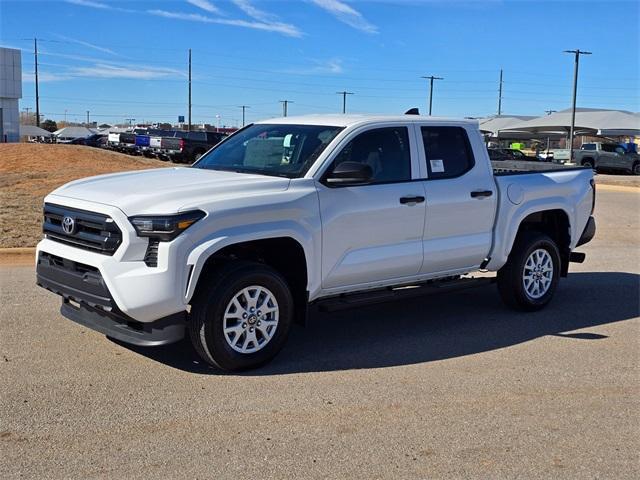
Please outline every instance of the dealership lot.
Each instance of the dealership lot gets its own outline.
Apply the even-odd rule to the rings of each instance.
[[[640,194],[630,186],[599,186],[597,212],[598,232],[593,242],[580,249],[588,254],[586,263],[572,266],[572,274],[562,282],[556,298],[545,311],[519,315],[505,309],[493,287],[331,314],[316,315],[307,327],[295,329],[283,353],[268,367],[240,375],[221,375],[200,363],[187,343],[152,350],[123,346],[60,317],[58,297],[35,287],[32,266],[1,266],[0,375],[0,477],[108,477],[409,478],[520,477],[638,478],[640,474],[640,387],[639,311],[640,265]]]

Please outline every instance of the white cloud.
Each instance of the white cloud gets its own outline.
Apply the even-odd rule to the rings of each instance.
[[[60,34],[55,34],[59,38],[94,50],[113,55],[118,55],[116,52],[108,48],[99,46],[85,41],[68,37]]]
[[[269,23],[261,21],[251,21],[236,19],[214,18],[198,14],[193,14],[177,12],[171,12],[163,10],[148,10],[147,13],[165,18],[176,19],[205,23],[227,25],[279,33],[291,37],[302,37],[302,32],[296,26],[289,24],[278,22],[273,22]]]
[[[67,3],[93,8],[102,9],[110,9],[113,8],[109,5],[91,0],[66,0]]]
[[[174,69],[160,68],[150,67],[142,65],[123,65],[99,63],[94,65],[86,67],[74,67],[69,70],[69,74],[75,77],[125,79],[130,79],[147,80],[172,76],[184,76],[184,73]]]
[[[45,82],[62,81],[67,80],[71,77],[63,74],[58,74],[50,73],[45,71],[41,71],[38,75],[38,82]],[[35,74],[30,72],[23,72],[22,77],[22,81],[29,83],[35,83]]]
[[[354,28],[367,33],[378,33],[378,28],[366,20],[362,15],[362,14],[346,3],[339,0],[310,0],[315,4],[331,14],[340,21]]]
[[[197,7],[210,13],[219,14],[221,13],[219,9],[213,4],[208,0],[185,0],[190,4]]]
[[[253,5],[247,0],[232,0],[232,4],[233,3],[250,17],[256,20],[267,22],[272,22],[277,20],[277,16],[261,10],[257,8]]]
[[[283,71],[283,73],[287,73],[301,75],[328,74],[333,74],[337,75],[343,73],[344,71],[342,64],[342,60],[337,58],[324,61],[316,61],[315,65],[307,67],[291,68]]]

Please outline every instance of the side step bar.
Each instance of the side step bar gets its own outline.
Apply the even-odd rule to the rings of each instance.
[[[452,292],[469,288],[482,286],[495,283],[495,277],[483,278],[464,278],[453,280],[426,283],[394,287],[350,294],[344,294],[336,297],[332,297],[325,299],[321,299],[313,304],[322,312],[330,312],[376,304],[397,300],[435,294]]]

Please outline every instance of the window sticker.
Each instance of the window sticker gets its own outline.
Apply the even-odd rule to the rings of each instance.
[[[431,170],[434,173],[440,173],[445,172],[444,164],[442,159],[432,159],[434,160],[430,160],[430,164]]]

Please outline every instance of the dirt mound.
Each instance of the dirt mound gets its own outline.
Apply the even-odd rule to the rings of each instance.
[[[91,147],[71,145],[23,144],[0,144],[0,247],[25,247],[34,246],[41,237],[42,204],[44,196],[59,186],[75,179],[102,174],[167,166],[164,162],[121,154]]]

